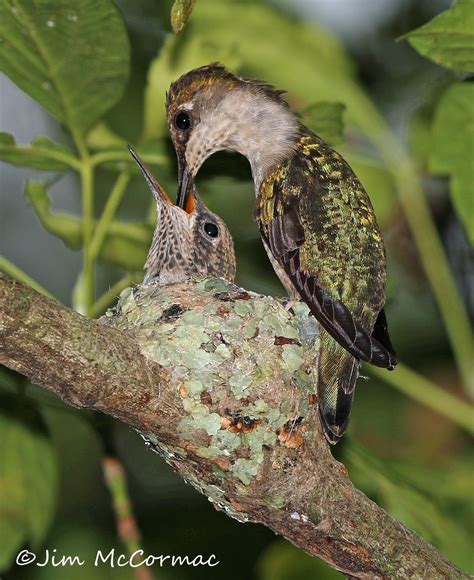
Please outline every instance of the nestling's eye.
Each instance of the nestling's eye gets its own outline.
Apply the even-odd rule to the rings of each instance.
[[[213,238],[217,238],[219,234],[219,230],[218,226],[214,223],[210,222],[206,222],[203,227],[204,231],[209,237]]]
[[[190,115],[186,112],[181,111],[177,114],[175,118],[175,126],[180,130],[184,131],[188,130],[191,126],[191,119]]]

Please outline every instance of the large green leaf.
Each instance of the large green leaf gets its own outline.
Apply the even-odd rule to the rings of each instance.
[[[49,527],[54,511],[54,507],[57,490],[57,476],[56,459],[44,424],[35,406],[24,400],[20,403],[17,397],[3,396],[0,414],[0,439],[2,443],[0,457],[0,571],[8,568],[13,558],[21,546],[27,543],[35,550],[39,547]]]
[[[55,143],[46,137],[38,137],[33,140],[29,146],[20,146],[16,144],[13,136],[8,133],[0,132],[0,160],[8,162],[15,165],[43,170],[62,171],[67,170],[75,161],[74,155],[66,146]]]
[[[471,242],[474,242],[474,216],[473,211],[474,189],[474,167],[473,163],[474,141],[474,85],[470,83],[455,83],[443,94],[435,114],[432,131],[432,147],[429,163],[431,171],[436,174],[450,176],[450,188],[453,204]]]
[[[457,0],[450,9],[442,13],[423,26],[410,32],[402,37],[407,39],[414,48],[422,55],[438,64],[448,68],[469,72],[474,72],[474,0]]]
[[[129,60],[128,39],[122,18],[111,0],[4,0],[0,0],[0,67],[14,82],[77,135],[83,133],[112,106],[120,99],[128,76]]]

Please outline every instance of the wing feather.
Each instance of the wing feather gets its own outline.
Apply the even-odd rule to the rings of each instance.
[[[304,229],[299,219],[296,203],[292,202],[284,206],[280,212],[271,221],[261,226],[261,234],[274,256],[279,262],[295,287],[321,325],[347,350],[357,359],[366,362],[385,368],[393,368],[397,362],[395,356],[357,322],[349,309],[341,301],[333,299],[325,289],[321,287],[315,274],[304,272],[301,266],[300,248],[305,240]]]

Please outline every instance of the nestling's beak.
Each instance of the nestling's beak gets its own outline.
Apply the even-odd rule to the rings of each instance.
[[[164,202],[170,205],[174,205],[172,201],[168,195],[144,164],[134,149],[128,144],[128,148],[132,156],[140,169],[146,180],[155,198],[158,203],[163,203]]]

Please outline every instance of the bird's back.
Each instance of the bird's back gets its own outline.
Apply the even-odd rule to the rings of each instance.
[[[264,226],[278,215],[286,212],[288,207],[293,207],[301,224],[304,238],[299,248],[300,267],[302,271],[315,275],[320,285],[332,299],[342,301],[364,329],[370,333],[379,312],[383,308],[385,293],[385,253],[383,243],[370,200],[362,185],[349,166],[340,155],[307,129],[303,128],[293,156],[271,171],[261,185],[256,207],[256,217]]]

